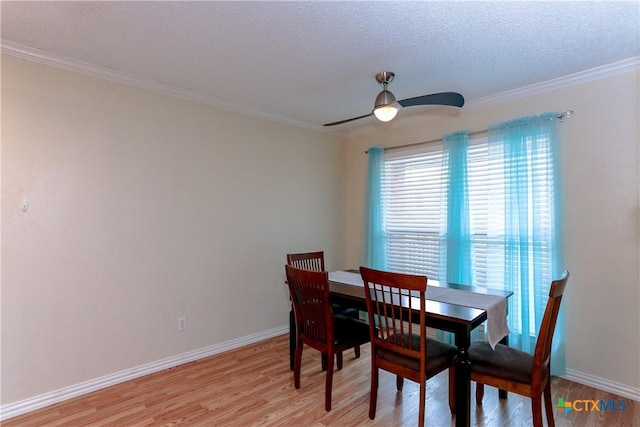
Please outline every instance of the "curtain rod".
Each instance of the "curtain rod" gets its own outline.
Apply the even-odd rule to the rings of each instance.
[[[396,146],[388,147],[384,148],[384,151],[393,151],[391,150],[406,148],[426,144],[442,141],[442,138],[439,138],[431,140],[413,143]],[[564,111],[557,114],[557,118],[562,122],[563,119],[572,117],[574,113],[570,108],[569,110]],[[470,136],[475,136],[485,134],[488,132],[488,129],[481,130],[475,131],[467,133]],[[362,154],[367,154],[370,152],[367,150],[362,152]]]

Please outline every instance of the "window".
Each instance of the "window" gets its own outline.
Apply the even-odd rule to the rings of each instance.
[[[538,116],[524,117],[489,126],[486,137],[469,140],[469,132],[462,131],[444,135],[442,143],[421,146],[420,151],[383,150],[377,146],[369,150],[367,263],[374,268],[425,275],[432,279],[512,291],[513,295],[508,301],[510,336],[509,345],[531,353],[543,315],[552,278],[560,278],[564,271],[562,232],[562,206],[558,127],[558,120],[563,114],[545,113]],[[559,317],[552,352],[554,374],[561,374],[565,370],[563,319],[562,312]]]
[[[535,301],[535,286],[525,286],[519,289],[511,289],[506,282],[509,258],[504,255],[506,246],[513,245],[536,247],[537,251],[526,251],[525,259],[520,255],[516,261],[533,265],[535,256],[549,259],[552,246],[551,218],[552,208],[549,195],[539,189],[550,188],[550,181],[548,150],[526,158],[526,168],[533,179],[518,183],[527,187],[519,194],[525,194],[527,199],[519,202],[531,207],[525,214],[504,208],[513,182],[502,164],[491,157],[487,137],[471,139],[467,152],[469,240],[471,251],[471,284],[475,286],[489,286],[493,288],[514,290],[516,297],[510,299],[514,306],[509,310],[526,313],[529,322],[517,321],[511,325],[519,332],[525,327],[533,337],[537,331],[536,312],[525,307],[526,301]],[[387,268],[392,271],[420,274],[446,281],[448,165],[444,158],[443,144],[434,144],[418,153],[390,153],[386,155],[381,188],[383,215],[383,227],[386,251]],[[505,224],[509,214],[519,216],[508,221],[526,221],[525,231],[528,235],[516,242],[512,240]],[[551,269],[542,269],[542,276],[535,279],[542,283],[551,283]],[[530,269],[527,274],[531,276],[527,282],[533,283],[537,269]],[[532,216],[534,212],[539,217],[534,228]],[[530,145],[540,142],[529,138],[525,144]],[[519,292],[527,292],[527,298],[519,298]],[[542,263],[549,263],[548,259],[542,259]]]
[[[446,232],[447,166],[443,161],[443,144],[435,144],[419,153],[403,154],[387,154],[385,161],[383,179],[381,185],[388,268],[391,270],[425,275],[442,280],[446,280],[445,268],[442,264],[445,260],[444,236]],[[469,207],[474,285],[483,287],[487,282],[487,259],[488,231],[487,208],[489,200],[489,170],[487,158],[487,137],[472,139],[467,155],[469,190]]]

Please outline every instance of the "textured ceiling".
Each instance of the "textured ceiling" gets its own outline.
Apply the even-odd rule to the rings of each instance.
[[[378,71],[389,70],[397,74],[389,89],[400,99],[441,91],[456,91],[464,94],[467,102],[620,61],[640,56],[640,2],[636,1],[439,2],[136,2],[25,2],[2,1],[0,6],[3,53],[36,52],[38,56],[91,65],[104,70],[197,93],[218,104],[310,128],[330,122],[369,113],[380,87],[373,77]],[[402,110],[397,117],[433,114],[434,107],[412,107]],[[375,125],[372,117],[342,126],[345,131]]]

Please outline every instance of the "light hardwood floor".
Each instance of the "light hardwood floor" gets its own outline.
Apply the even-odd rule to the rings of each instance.
[[[275,338],[114,386],[2,422],[2,427],[48,426],[249,426],[259,425],[314,426],[412,426],[417,424],[418,385],[406,380],[403,393],[396,393],[395,376],[381,371],[376,419],[371,421],[368,417],[370,367],[369,346],[362,346],[362,358],[355,360],[352,351],[345,353],[344,369],[335,373],[333,385],[333,407],[331,412],[324,411],[324,387],[325,373],[321,371],[319,353],[307,347],[303,353],[301,388],[296,390],[293,385],[293,375],[289,368],[287,335]],[[499,400],[495,389],[487,386],[483,406],[472,404],[471,423],[475,426],[527,426],[531,424],[530,400],[511,393],[507,400]],[[566,416],[562,411],[553,410],[557,426],[640,426],[640,403],[623,398],[626,408],[621,412],[584,412],[570,411]],[[427,382],[426,426],[454,426],[454,418],[450,415],[447,400],[447,371]],[[567,400],[590,399],[617,400],[622,399],[608,393],[554,377],[552,387],[554,405],[560,396]]]

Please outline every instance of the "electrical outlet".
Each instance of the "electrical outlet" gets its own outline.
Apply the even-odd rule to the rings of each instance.
[[[185,316],[183,316],[178,318],[178,331],[186,331],[187,329],[187,317]]]

